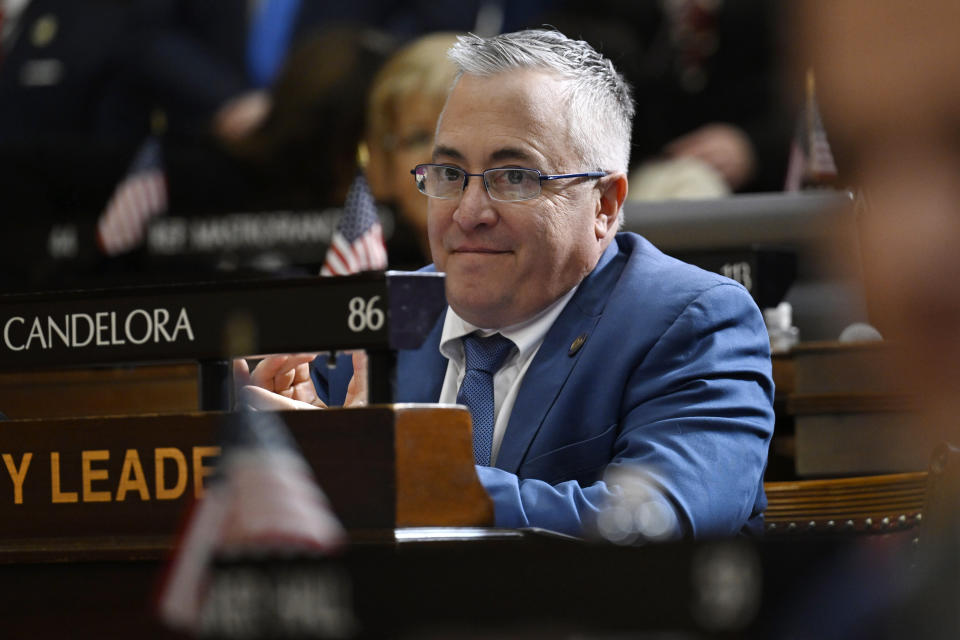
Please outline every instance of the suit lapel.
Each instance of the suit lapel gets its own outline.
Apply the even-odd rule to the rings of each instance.
[[[587,344],[602,315],[602,311],[625,261],[624,257],[617,255],[618,248],[615,240],[607,249],[595,269],[581,284],[577,292],[545,336],[544,341],[523,378],[497,458],[495,466],[512,473],[517,472],[531,443],[541,428],[550,409],[563,389],[580,356],[582,348],[570,355],[571,345],[581,336],[585,336]]]
[[[439,400],[448,361],[439,353],[439,344],[446,313],[441,312],[438,320],[420,348],[413,350],[398,350],[396,394],[396,402],[410,402],[435,403]]]
[[[530,444],[539,430],[550,408],[556,400],[580,355],[579,351],[572,357],[568,355],[571,344],[579,336],[585,334],[589,343],[589,336],[600,317],[584,316],[578,308],[575,313],[567,313],[569,306],[550,330],[524,377],[496,460],[496,466],[512,473],[516,473]]]

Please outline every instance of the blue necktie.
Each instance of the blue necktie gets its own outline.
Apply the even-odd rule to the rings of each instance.
[[[470,410],[473,421],[473,443],[475,462],[481,465],[490,465],[494,426],[494,412],[495,406],[493,377],[505,361],[514,344],[499,333],[484,339],[475,333],[461,338],[464,346],[466,371],[457,396],[457,403],[466,405]]]

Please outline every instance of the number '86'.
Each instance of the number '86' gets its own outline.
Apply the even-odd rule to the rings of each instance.
[[[361,332],[366,330],[375,331],[379,330],[383,326],[385,319],[385,315],[383,311],[375,306],[381,296],[377,295],[365,300],[361,297],[353,297],[348,304],[349,314],[347,322],[349,329],[353,332]]]

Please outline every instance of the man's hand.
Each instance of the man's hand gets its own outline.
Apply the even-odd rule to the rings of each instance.
[[[310,364],[317,355],[312,353],[267,356],[250,372],[247,361],[241,358],[234,360],[234,377],[238,392],[238,404],[254,410],[311,409],[327,407],[317,396],[309,371]]]
[[[272,356],[262,359],[251,373],[245,359],[234,360],[234,376],[238,391],[238,404],[256,410],[316,409],[328,407],[317,395],[310,373],[310,364],[318,354],[303,353]],[[354,373],[349,384],[344,406],[349,407],[367,405],[367,359],[364,351],[357,351],[352,354]]]
[[[352,362],[354,372],[348,385],[344,405],[346,407],[353,407],[366,406],[368,403],[368,389],[367,360],[366,352],[360,350],[352,352]]]
[[[674,140],[665,149],[668,154],[675,157],[687,156],[697,158],[713,166],[723,177],[732,190],[741,186],[752,177],[755,167],[755,156],[752,143],[744,132],[735,126],[719,123],[715,123],[704,126]]]
[[[272,99],[267,91],[255,90],[237,96],[229,100],[218,109],[213,118],[213,127],[216,134],[223,140],[229,142],[235,142],[249,135],[263,123],[272,108]]]

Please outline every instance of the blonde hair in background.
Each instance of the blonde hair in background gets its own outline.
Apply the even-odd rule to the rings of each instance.
[[[418,38],[395,52],[377,72],[369,89],[367,101],[366,138],[370,159],[366,173],[373,194],[379,201],[391,203],[399,217],[414,230],[421,258],[429,262],[430,251],[427,236],[427,200],[416,188],[409,171],[418,163],[430,161],[437,122],[456,75],[456,67],[446,54],[456,40],[455,33],[438,32]]]
[[[371,145],[389,152],[396,146],[395,125],[397,107],[412,97],[434,97],[442,103],[450,90],[457,72],[455,65],[447,58],[447,52],[456,41],[457,34],[450,32],[437,32],[417,39],[398,50],[376,74],[370,90],[367,113],[368,133],[367,138]]]

